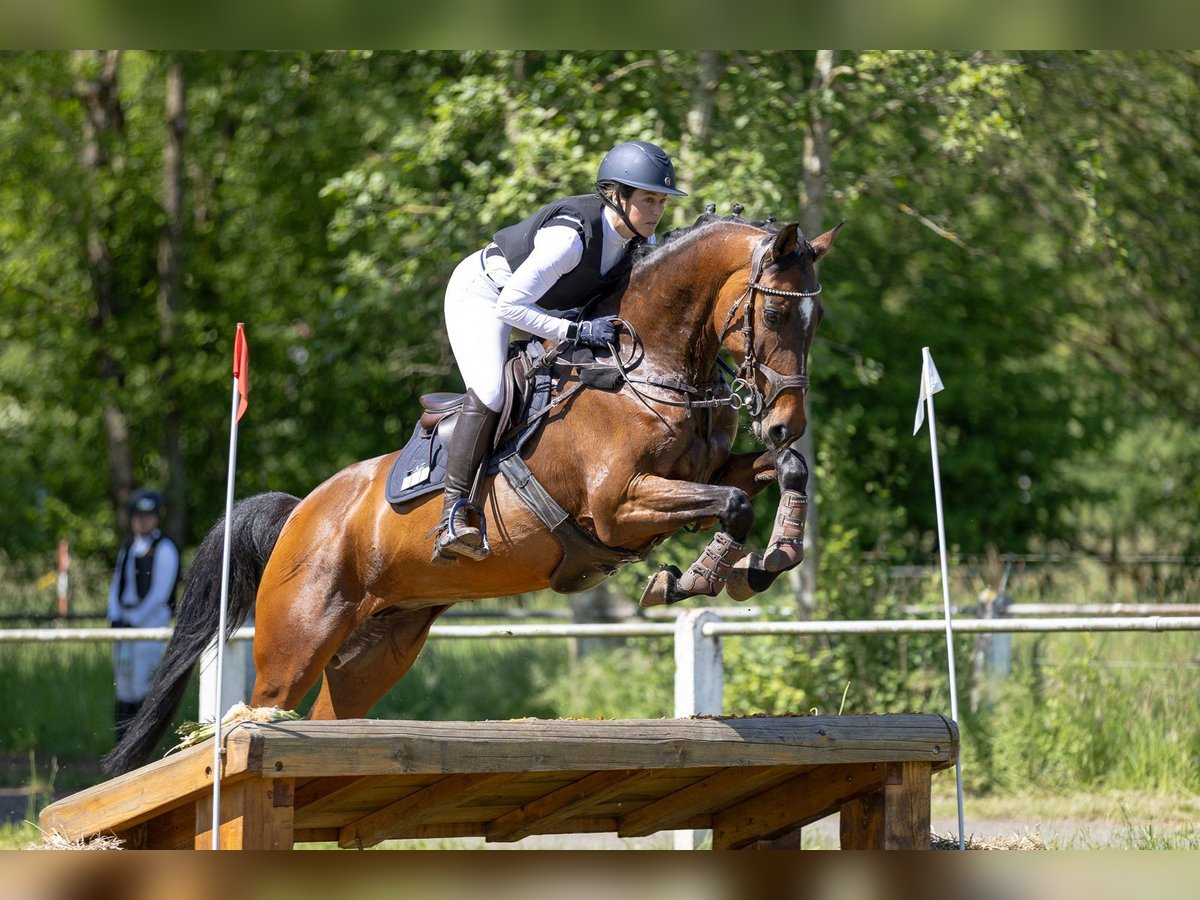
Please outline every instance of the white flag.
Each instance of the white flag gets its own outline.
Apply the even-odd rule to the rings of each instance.
[[[938,373],[928,347],[924,347],[923,352],[923,362],[919,397],[915,415],[913,435],[918,433],[924,421],[926,399],[945,388]]]

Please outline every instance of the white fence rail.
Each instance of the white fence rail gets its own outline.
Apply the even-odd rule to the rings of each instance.
[[[730,637],[828,635],[943,634],[946,627],[943,620],[727,621],[721,619],[721,609],[703,608],[684,611],[674,622],[468,625],[434,625],[430,637],[441,639],[649,637],[673,637],[675,646],[675,715],[681,717],[701,714],[716,715],[722,712],[723,668],[720,639]],[[1200,616],[1133,616],[1091,618],[957,619],[953,630],[965,634],[997,634],[1071,632],[1143,632],[1200,631]],[[74,642],[109,643],[136,640],[166,641],[172,635],[171,627],[150,629],[74,628],[0,629],[0,644],[23,642],[57,643]],[[245,700],[244,679],[236,666],[226,670],[226,689],[220,705],[223,712],[237,700]],[[211,669],[202,662],[200,718],[212,719],[217,705],[215,686],[204,679]],[[233,641],[252,640],[255,629],[245,626],[234,633]],[[233,659],[249,655],[231,654]]]

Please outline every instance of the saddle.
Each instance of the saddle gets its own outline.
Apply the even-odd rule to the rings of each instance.
[[[502,473],[514,491],[563,546],[563,557],[551,576],[550,587],[564,594],[591,588],[615,573],[620,566],[644,558],[644,554],[605,545],[568,515],[536,479],[520,457],[521,450],[540,427],[551,402],[555,377],[548,352],[538,340],[514,343],[505,368],[505,399],[492,452],[485,466],[485,475]],[[385,486],[385,498],[397,513],[404,513],[415,500],[444,488],[446,450],[465,395],[439,392],[421,396],[422,412],[412,434],[390,469]],[[623,379],[616,367],[592,366],[581,371],[581,384],[610,391],[619,388]],[[587,351],[577,350],[563,361],[575,365],[595,362]]]

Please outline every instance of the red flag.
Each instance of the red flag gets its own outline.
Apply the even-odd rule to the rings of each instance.
[[[233,365],[233,374],[237,381],[237,389],[240,398],[236,418],[238,422],[248,407],[249,381],[249,355],[248,346],[245,336],[243,323],[238,323],[235,343]]]

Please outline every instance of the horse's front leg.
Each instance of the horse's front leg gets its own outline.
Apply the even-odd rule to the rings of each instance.
[[[804,557],[803,544],[808,500],[806,492],[809,473],[808,465],[802,454],[789,447],[775,453],[762,454],[771,458],[770,473],[780,486],[781,496],[772,532],[764,555],[750,553],[738,560],[726,584],[726,591],[734,600],[743,601],[769,588],[780,574],[800,564]],[[765,459],[753,460],[757,480],[761,480],[767,471]]]
[[[605,535],[600,522],[595,522],[603,539],[643,531],[654,534],[673,531],[698,521],[718,519],[722,526],[695,562],[683,574],[673,567],[665,568],[653,576],[640,601],[642,607],[670,604],[694,596],[716,596],[725,585],[734,564],[740,557],[754,520],[754,514],[746,491],[731,485],[700,484],[647,475],[635,480],[613,516],[611,534]]]

